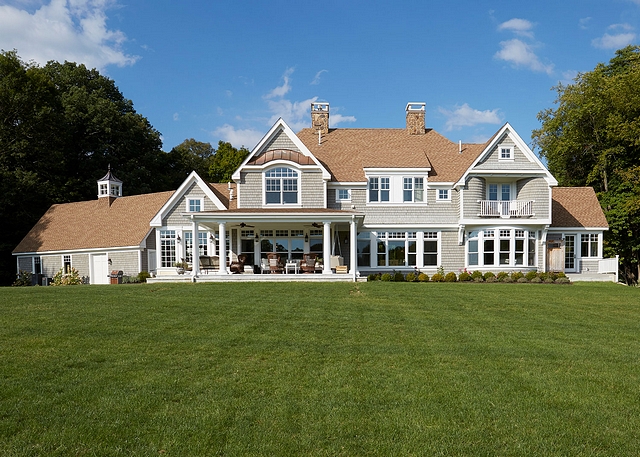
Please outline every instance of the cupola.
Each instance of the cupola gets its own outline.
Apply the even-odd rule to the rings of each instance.
[[[97,181],[98,189],[98,198],[106,198],[110,206],[115,198],[122,196],[122,181],[113,175],[110,165],[109,165],[107,174],[99,180]]]

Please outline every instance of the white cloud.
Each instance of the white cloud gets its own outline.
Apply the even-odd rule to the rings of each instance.
[[[602,37],[598,38],[592,40],[592,44],[595,48],[606,49],[618,49],[626,46],[634,41],[636,37],[636,33],[623,33],[612,35],[605,33]]]
[[[283,76],[283,84],[269,91],[263,97],[269,113],[269,117],[266,123],[270,128],[280,117],[296,132],[310,126],[310,105],[319,98],[315,96],[301,101],[295,101],[285,98],[285,95],[291,91],[291,77],[295,68],[287,68]],[[229,124],[225,124],[212,131],[213,135],[231,143],[236,147],[241,144],[251,148],[255,146],[264,134],[264,130],[258,130],[253,128],[239,129]],[[338,124],[357,121],[354,116],[347,116],[337,113],[330,116],[330,126],[335,128]],[[238,122],[247,123],[247,120],[238,118]]]
[[[458,130],[463,127],[468,127],[480,124],[501,124],[502,122],[498,113],[498,109],[481,111],[472,108],[466,103],[461,106],[456,106],[455,110],[447,110],[443,108],[439,108],[439,112],[444,115],[447,119],[445,126],[445,131]]]
[[[606,29],[613,30],[619,30],[630,31],[634,30],[633,26],[627,23],[621,23],[617,24],[613,24],[611,25]]]
[[[584,30],[586,30],[587,29],[592,18],[590,17],[584,17],[586,18],[581,18],[579,21],[579,27]]]
[[[579,72],[575,70],[567,70],[562,72],[562,78],[560,82],[565,85],[572,84],[574,83],[579,74]]]
[[[88,67],[102,69],[113,64],[120,66],[131,65],[140,57],[125,54],[121,46],[127,39],[121,31],[108,29],[106,11],[115,4],[113,0],[51,0],[31,13],[18,7],[5,5],[0,6],[0,42],[5,50],[15,49],[23,60],[45,64],[48,60],[69,61],[84,64]]]
[[[177,113],[176,111],[173,115],[173,120],[175,121],[179,121],[180,119],[178,111]]]
[[[329,71],[324,69],[317,72],[314,78],[310,84],[313,85],[318,85],[320,82],[320,80],[322,73],[326,73]]]
[[[494,55],[495,58],[509,62],[518,67],[523,67],[528,68],[534,71],[543,72],[551,74],[553,70],[553,64],[543,64],[533,50],[532,46],[518,39],[509,40],[500,42],[501,50]]]
[[[514,18],[502,23],[498,26],[498,30],[501,31],[505,30],[510,31],[520,36],[525,36],[533,39],[533,34],[532,29],[534,24],[529,21],[524,19]]]
[[[285,95],[291,90],[290,81],[290,75],[294,72],[294,68],[291,67],[286,69],[285,73],[283,75],[283,82],[282,86],[279,86],[273,89],[267,94],[263,97],[266,99],[281,97]]]
[[[212,133],[215,137],[220,138],[224,141],[231,143],[234,147],[239,148],[243,146],[250,150],[261,140],[265,133],[266,132],[252,129],[237,129],[233,126],[225,123],[224,125],[215,129]]]

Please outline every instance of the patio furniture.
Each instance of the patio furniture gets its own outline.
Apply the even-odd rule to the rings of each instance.
[[[261,258],[261,260],[260,269],[262,274],[269,273],[270,273],[270,269],[269,262],[267,258]]]
[[[276,253],[269,253],[268,256],[269,265],[271,274],[279,274],[283,272],[283,266],[280,260],[280,256]]]
[[[285,273],[288,274],[292,270],[294,274],[297,274],[299,269],[300,261],[301,260],[290,260],[286,262],[285,267]]]
[[[239,256],[234,253],[232,253],[232,260],[230,266],[230,271],[237,274],[239,273],[243,273],[244,271],[244,263],[246,259],[246,255],[242,254]]]
[[[300,267],[303,273],[315,273],[315,269],[316,261],[317,254],[313,253],[303,253],[303,259],[300,265]]]
[[[219,256],[199,256],[200,266],[200,271],[208,273],[211,270],[219,270]]]

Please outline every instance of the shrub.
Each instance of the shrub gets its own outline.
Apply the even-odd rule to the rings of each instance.
[[[538,276],[533,277],[530,281],[532,283],[541,283],[543,282],[541,278]]]
[[[147,279],[151,277],[151,274],[147,271],[141,271],[137,276],[137,278],[138,282],[142,283],[146,283]]]
[[[408,282],[412,282],[416,281],[416,275],[413,273],[408,273],[405,278],[405,281]]]
[[[558,273],[554,272],[549,272],[548,277],[554,281],[558,278]]]
[[[484,279],[482,272],[478,270],[475,270],[471,275],[471,277],[474,281],[478,279]]]
[[[443,275],[439,273],[435,273],[431,278],[431,281],[434,282],[444,282],[444,277]]]
[[[428,282],[429,280],[429,276],[425,273],[420,273],[417,278],[419,282]]]
[[[488,278],[495,278],[495,274],[492,272],[485,272],[483,276],[484,280],[487,281],[490,279]]]
[[[473,281],[477,283],[484,282],[484,279],[482,275],[480,275],[480,276],[473,279]]]
[[[492,274],[491,276],[485,278],[485,282],[490,283],[498,282],[497,281],[496,276]]]
[[[395,282],[404,282],[405,280],[403,273],[398,271],[393,273],[393,279],[391,279]]]
[[[507,272],[501,271],[496,275],[496,279],[501,282],[503,282],[505,278],[509,276]]]
[[[389,273],[385,273],[381,275],[380,279],[383,281],[387,282],[392,281],[393,276]]]
[[[512,283],[515,281],[508,275],[506,276],[504,276],[500,281],[504,283]]]
[[[459,281],[464,282],[471,281],[472,277],[468,272],[464,271],[459,274],[458,279]]]
[[[544,282],[549,276],[550,275],[546,272],[542,272],[538,274],[538,276],[541,280],[541,282]]]
[[[557,275],[557,279],[563,278],[567,278],[566,274],[563,272],[558,272]]]
[[[444,277],[444,282],[455,282],[457,281],[457,277],[455,273],[453,272],[448,272]]]
[[[553,278],[548,276],[543,282],[549,284],[553,284],[555,282]]]
[[[518,271],[511,273],[511,278],[513,281],[517,281],[522,278],[524,278],[524,274],[522,272]]]
[[[538,276],[537,272],[533,270],[530,270],[532,271],[528,271],[525,275],[525,278],[529,281],[531,281]]]
[[[555,281],[556,284],[569,284],[572,282],[566,277],[558,277]]]
[[[527,283],[530,281],[525,277],[524,276],[520,278],[516,281],[519,283]]]
[[[377,274],[372,273],[367,276],[367,280],[370,281],[376,281],[380,279],[379,275]]]
[[[83,283],[78,271],[72,267],[68,273],[63,273],[62,267],[54,276],[51,285],[55,286],[74,285],[80,285]]]
[[[13,286],[21,287],[22,286],[31,286],[32,284],[32,273],[24,270],[19,270],[18,275],[17,273],[16,279],[12,285]]]

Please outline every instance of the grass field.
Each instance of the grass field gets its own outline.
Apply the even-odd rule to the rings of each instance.
[[[636,455],[640,454],[640,290],[611,284],[538,285],[526,284],[418,284],[376,282],[329,284],[193,284],[11,288],[0,288],[0,456],[73,455],[174,455],[264,455],[353,456],[358,455],[529,456],[536,455],[591,456]]]

